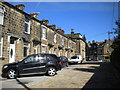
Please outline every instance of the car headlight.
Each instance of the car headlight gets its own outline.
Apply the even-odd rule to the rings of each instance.
[[[9,66],[5,65],[7,66],[3,66],[3,69],[5,69]]]

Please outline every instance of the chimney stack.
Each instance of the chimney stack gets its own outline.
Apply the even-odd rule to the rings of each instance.
[[[47,20],[41,20],[43,24],[48,25],[49,21]]]
[[[38,15],[40,14],[37,13],[30,13],[31,16],[37,19],[38,19]]]
[[[48,27],[54,30],[56,29],[56,25],[54,24],[50,25],[48,25]]]
[[[71,29],[71,34],[74,34],[74,29]]]
[[[24,11],[25,5],[23,4],[19,4],[14,6],[21,10]]]
[[[63,30],[60,28],[56,29],[57,32],[61,34],[64,34],[64,30]]]

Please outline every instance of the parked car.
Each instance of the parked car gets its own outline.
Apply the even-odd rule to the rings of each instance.
[[[60,61],[58,57],[56,55],[52,54],[32,54],[34,55],[30,55],[25,58],[21,61],[14,63],[9,64],[5,64],[2,68],[2,77],[6,77],[12,79],[18,77],[16,76],[24,75],[39,74],[48,74],[50,76],[54,76],[58,70],[61,70]]]
[[[65,56],[60,56],[59,59],[60,59],[61,67],[68,67],[68,58]]]
[[[73,55],[69,61],[69,63],[82,63],[82,56],[80,55],[75,55],[74,57]]]

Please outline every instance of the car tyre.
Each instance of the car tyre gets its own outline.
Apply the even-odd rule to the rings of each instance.
[[[66,66],[67,67],[70,65],[67,63]]]
[[[10,79],[15,79],[17,77],[18,73],[16,70],[12,69],[10,69],[7,73],[7,77]]]
[[[47,71],[47,75],[52,76],[54,76],[56,74],[56,70],[55,67],[49,67]]]

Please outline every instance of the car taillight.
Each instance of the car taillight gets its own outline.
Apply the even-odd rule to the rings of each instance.
[[[58,64],[61,64],[61,61],[58,61]]]

